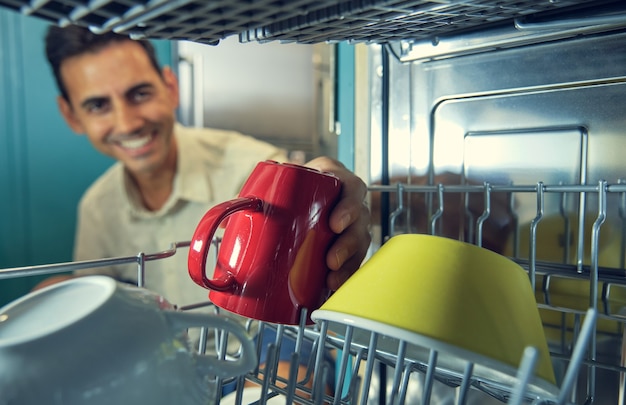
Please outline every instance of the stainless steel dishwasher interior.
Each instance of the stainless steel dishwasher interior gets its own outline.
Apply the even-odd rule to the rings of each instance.
[[[626,78],[625,33],[621,31],[523,45],[496,43],[513,32],[498,31],[448,37],[438,45],[424,41],[405,48],[397,43],[370,47],[368,85],[371,132],[359,140],[370,145],[366,164],[373,194],[383,190],[375,239],[380,243],[393,234],[421,232],[441,234],[451,222],[457,224],[454,237],[496,249],[520,262],[528,271],[545,325],[557,374],[562,378],[584,310],[590,306],[597,308],[599,319],[576,389],[570,400],[575,403],[624,404],[623,316],[621,312],[624,281],[624,188],[626,167],[622,157],[625,124],[623,112]],[[494,246],[481,225],[508,218],[508,233],[499,235]],[[572,299],[564,301],[556,298],[565,291]],[[457,205],[452,213],[449,208],[450,201]]]

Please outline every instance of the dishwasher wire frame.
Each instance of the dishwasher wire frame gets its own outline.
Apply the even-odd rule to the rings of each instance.
[[[494,23],[509,22],[539,13],[574,8],[599,2],[595,0],[571,0],[549,1],[523,0],[468,0],[458,1],[436,0],[320,0],[313,2],[309,0],[215,0],[208,2],[200,0],[103,0],[96,1],[76,0],[0,0],[2,6],[61,25],[75,24],[88,27],[97,34],[110,31],[154,39],[187,40],[213,45],[230,36],[238,34],[240,42],[257,42],[277,41],[303,43],[315,43],[348,41],[356,43],[381,43],[404,39],[425,39],[435,42],[438,35],[461,31]]]
[[[261,386],[260,397],[252,403],[263,403],[278,399],[279,403],[326,404],[369,404],[374,397],[377,402],[395,404],[430,403],[432,384],[436,381],[456,389],[455,403],[464,404],[469,390],[479,390],[504,403],[563,404],[580,403],[573,396],[579,372],[584,368],[588,368],[586,401],[594,397],[596,369],[606,368],[624,375],[624,366],[604,363],[596,358],[596,320],[604,318],[623,323],[626,318],[618,311],[598,307],[598,301],[607,303],[612,285],[626,285],[623,269],[598,268],[598,245],[599,231],[606,217],[606,198],[608,194],[619,194],[621,203],[619,211],[622,223],[626,222],[626,184],[610,184],[603,181],[596,185],[546,185],[542,183],[527,186],[475,185],[436,185],[418,186],[407,184],[368,187],[371,192],[392,193],[419,193],[433,197],[433,204],[439,203],[429,216],[431,221],[429,232],[433,233],[444,209],[443,200],[446,193],[482,193],[485,197],[483,214],[474,219],[475,244],[481,245],[483,223],[489,217],[491,196],[497,193],[535,193],[537,197],[537,215],[531,224],[529,260],[517,260],[528,272],[533,287],[539,274],[543,277],[543,290],[546,300],[538,303],[538,308],[547,308],[564,313],[576,313],[584,321],[574,332],[574,345],[565,353],[551,353],[554,361],[563,361],[568,365],[557,396],[545,397],[528,390],[528,383],[533,373],[538,354],[535,348],[529,346],[521,359],[514,384],[504,384],[497,381],[485,381],[472,374],[473,364],[468,362],[463,373],[443,369],[437,365],[438,352],[428,348],[430,355],[427,363],[406,357],[406,342],[400,340],[396,351],[377,347],[378,334],[372,331],[360,330],[370,335],[368,346],[352,340],[357,327],[347,326],[343,335],[332,333],[326,320],[311,326],[305,326],[306,312],[301,315],[302,322],[297,326],[279,325],[248,320],[246,327],[251,331],[253,323],[259,326],[259,332],[266,328],[273,330],[276,336],[275,341],[268,346],[266,362],[244,376],[228,380],[210,379],[218,392],[227,384],[235,384],[235,403],[243,403],[244,384],[252,382]],[[592,259],[590,265],[571,265],[535,261],[537,223],[541,221],[543,213],[543,196],[547,193],[574,193],[580,195],[582,207],[586,195],[597,194],[599,203],[590,243]],[[52,274],[115,264],[136,263],[138,273],[138,287],[144,287],[147,263],[182,253],[190,242],[175,242],[168,250],[151,254],[140,253],[132,256],[4,269],[0,269],[0,279]],[[550,306],[548,283],[553,278],[576,278],[590,280],[590,298],[588,310]],[[203,328],[200,334],[198,353],[206,353],[209,334],[214,334],[216,356],[226,358],[226,337],[222,331]],[[289,376],[286,378],[277,374],[280,345],[286,337],[295,341],[295,350],[291,355]],[[383,394],[374,392],[370,385],[376,365],[393,371],[393,381]],[[332,370],[323,362],[324,351],[336,353],[334,392],[327,392],[324,386]],[[421,379],[423,388],[419,399],[407,395],[411,375]],[[402,198],[398,198],[399,206],[389,215],[390,229],[395,233],[397,228],[396,219],[407,208],[402,205]],[[178,308],[185,311],[209,308],[216,313],[220,313],[220,309],[208,301]],[[312,353],[308,359],[300,359],[300,349],[305,341],[312,345]],[[298,364],[306,364],[306,374],[297,376]],[[604,286],[601,297],[597,297],[597,287],[600,283]],[[259,357],[263,348],[258,340],[257,347]],[[619,393],[623,399],[623,378]],[[212,241],[218,249],[220,239]],[[584,210],[580,210],[582,220],[586,214]],[[623,236],[621,243],[623,248],[625,241]]]

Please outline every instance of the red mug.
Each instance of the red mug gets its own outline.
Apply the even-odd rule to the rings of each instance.
[[[329,270],[326,264],[327,251],[336,236],[329,226],[329,216],[340,195],[341,181],[334,175],[294,164],[265,161],[257,165],[247,180],[237,198],[216,205],[205,214],[197,226],[190,244],[188,259],[189,274],[195,283],[210,290],[209,299],[219,307],[252,319],[282,324],[299,324],[302,309],[306,308],[309,314],[320,306],[330,295],[326,285],[326,277]],[[209,279],[206,273],[207,254],[215,232],[223,221],[225,229],[218,253],[213,278]],[[307,315],[307,324],[313,323]]]

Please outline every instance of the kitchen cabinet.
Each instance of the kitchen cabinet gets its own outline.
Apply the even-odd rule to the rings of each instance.
[[[0,268],[70,261],[74,236],[76,206],[82,193],[96,177],[112,164],[112,160],[94,151],[85,137],[76,135],[68,128],[58,112],[55,99],[57,92],[51,72],[45,59],[43,39],[48,23],[37,18],[24,16],[13,11],[0,9],[0,208],[3,217],[0,223]],[[0,280],[0,305],[19,297],[30,289],[41,277]],[[160,60],[170,65],[171,41],[155,41]]]

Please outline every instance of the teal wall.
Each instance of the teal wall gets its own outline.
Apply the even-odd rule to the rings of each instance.
[[[76,135],[70,131],[58,112],[55,101],[57,90],[45,59],[43,41],[48,22],[0,8],[0,268],[4,268],[70,261],[74,236],[76,207],[82,193],[96,177],[112,164],[112,160],[94,151],[85,137]],[[20,297],[43,277],[0,280],[0,305]],[[171,64],[172,43],[158,40],[155,44],[162,63]]]

